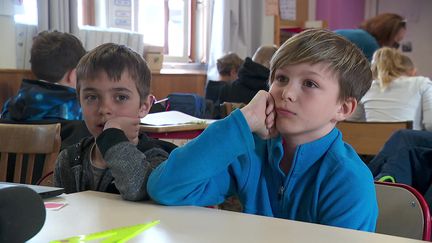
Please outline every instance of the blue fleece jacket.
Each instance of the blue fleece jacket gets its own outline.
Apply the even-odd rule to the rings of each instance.
[[[327,135],[315,141],[297,147],[292,166],[286,176],[279,167],[283,154],[282,141],[280,137],[269,140],[263,140],[252,134],[241,111],[237,110],[228,117],[209,126],[201,135],[184,146],[176,149],[170,154],[169,158],[153,171],[147,184],[149,195],[157,202],[168,205],[194,205],[203,206],[219,204],[232,194],[237,194],[243,205],[244,212],[248,213],[329,225],[368,231],[375,231],[378,210],[373,179],[370,171],[351,147],[343,142],[340,130],[334,129]]]

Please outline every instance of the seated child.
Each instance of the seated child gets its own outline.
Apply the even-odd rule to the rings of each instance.
[[[270,86],[269,92],[259,91],[248,105],[232,113],[227,118],[213,123],[200,136],[172,152],[167,160],[157,167],[150,176],[147,186],[150,197],[159,203],[167,205],[194,205],[203,206],[219,204],[232,195],[237,195],[242,203],[244,212],[248,213],[368,231],[375,231],[378,210],[373,179],[370,171],[351,146],[343,142],[341,132],[335,127],[336,123],[348,117],[356,109],[357,102],[371,85],[371,73],[369,63],[357,47],[344,38],[330,31],[321,29],[311,29],[298,34],[287,40],[275,54],[271,61]]]
[[[270,66],[270,61],[277,48],[271,45],[269,46],[260,46],[251,58],[247,57],[238,72],[238,78],[231,83],[223,87],[220,92],[219,99],[220,103],[226,102],[241,103],[249,103],[259,90],[264,90],[268,91],[268,80],[270,72],[269,68]]]
[[[237,54],[233,53],[228,53],[217,60],[217,68],[219,75],[219,80],[215,81],[209,80],[206,87],[205,98],[211,100],[216,104],[220,103],[219,99],[220,93],[222,88],[227,85],[234,80],[237,79],[238,71],[240,67],[244,62]]]
[[[158,164],[166,159],[170,150],[156,140],[152,140],[143,134],[139,135],[139,122],[149,111],[152,101],[149,94],[150,88],[151,73],[143,58],[138,54],[125,46],[108,43],[95,48],[81,59],[77,67],[77,94],[82,108],[84,121],[92,136],[84,139],[79,143],[71,146],[63,150],[58,157],[54,174],[55,178],[55,186],[64,187],[67,193],[91,190],[120,193],[125,200],[140,200],[147,199],[146,184],[149,174]]]
[[[416,69],[410,58],[395,48],[384,47],[377,50],[373,56],[372,67],[373,81],[371,87],[361,100],[354,114],[350,118],[350,120],[369,121],[381,121],[385,122],[398,121],[413,121],[413,129],[418,130],[425,130],[432,131],[432,83],[430,79],[426,77],[416,75]]]
[[[213,103],[213,110],[212,118],[219,119],[222,117],[222,113],[220,105],[222,103],[220,99],[221,90],[225,87],[229,85],[233,80],[237,79],[238,71],[240,67],[244,61],[237,54],[233,53],[228,53],[217,60],[217,68],[219,75],[219,80],[217,81],[209,80],[206,86],[205,97],[207,100],[211,100]]]
[[[432,187],[431,183],[432,179],[432,133],[428,131],[420,131],[404,129],[393,133],[380,151],[368,164],[368,166],[376,180],[400,183],[412,186],[423,195],[429,206],[432,211]]]
[[[33,40],[30,59],[32,72],[34,73],[38,80],[23,79],[20,89],[16,95],[7,100],[3,107],[2,111],[1,118],[10,121],[19,122],[56,120],[82,120],[82,114],[76,95],[76,79],[75,68],[81,58],[85,55],[86,51],[78,38],[71,34],[54,31],[43,31],[36,36]]]

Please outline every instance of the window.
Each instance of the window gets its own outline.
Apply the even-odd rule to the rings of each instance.
[[[190,8],[188,0],[176,0],[162,1],[142,0],[139,5],[138,24],[138,32],[144,33],[144,43],[159,46],[163,46],[166,54],[170,57],[186,61],[185,57],[188,57],[189,25],[189,10]]]
[[[15,12],[14,19],[16,23],[31,25],[37,25],[38,23],[37,10],[37,0],[22,0],[21,4],[19,5],[15,5]]]
[[[206,24],[200,23],[200,29],[196,28],[197,16],[203,16],[202,12],[205,8],[197,8],[198,3],[203,6],[207,0],[111,0],[105,1],[81,0],[78,9],[82,11],[82,14],[78,13],[79,17],[79,25],[94,25],[101,28],[117,28],[142,33],[145,45],[154,45],[164,47],[165,61],[174,62],[186,62],[203,60],[203,58],[198,58],[196,53],[205,53],[206,44],[197,46],[193,43],[203,43],[202,36],[205,31]],[[196,48],[200,48],[197,52]]]

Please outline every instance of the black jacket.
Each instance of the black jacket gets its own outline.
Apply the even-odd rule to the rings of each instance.
[[[253,62],[251,58],[247,57],[242,65],[239,70],[238,79],[222,88],[220,96],[220,103],[227,102],[243,103],[247,104],[256,94],[260,90],[269,90],[268,81],[270,70],[264,66],[255,62]]]

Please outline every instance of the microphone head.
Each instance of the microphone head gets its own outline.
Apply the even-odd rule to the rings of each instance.
[[[0,189],[0,242],[24,242],[28,240],[38,233],[44,224],[46,216],[45,207],[41,197],[36,192],[29,188],[17,186]]]

